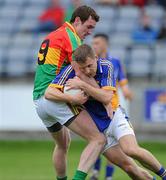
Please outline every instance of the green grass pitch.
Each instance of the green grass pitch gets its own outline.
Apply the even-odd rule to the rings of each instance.
[[[54,145],[52,141],[0,141],[0,180],[56,180],[53,168],[52,163],[51,157]],[[68,158],[68,179],[71,180],[78,162],[79,160],[80,153],[84,146],[85,146],[85,142],[81,141],[73,141],[70,148]],[[166,166],[166,143],[159,143],[151,142],[147,143],[141,143],[140,145],[151,151],[161,162],[162,164]],[[114,179],[117,180],[130,180],[119,168],[116,168]],[[100,180],[104,180],[104,169],[103,167],[100,176]],[[103,158],[103,165],[105,164],[105,160]]]

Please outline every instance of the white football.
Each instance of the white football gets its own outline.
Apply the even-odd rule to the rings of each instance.
[[[65,86],[64,87],[64,94],[75,95],[81,91],[81,89],[69,89],[69,87]]]

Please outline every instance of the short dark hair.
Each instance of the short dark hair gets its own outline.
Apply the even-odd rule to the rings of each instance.
[[[95,58],[95,54],[93,50],[89,45],[85,44],[84,44],[80,46],[73,52],[73,61],[76,61],[78,63],[85,63],[88,57],[93,58]]]
[[[97,33],[99,34],[95,34],[93,37],[93,38],[97,38],[100,37],[104,39],[108,42],[109,42],[109,36],[107,34],[101,33]]]
[[[75,10],[72,15],[71,20],[70,18],[70,23],[74,23],[76,17],[80,17],[80,18],[83,24],[91,15],[92,19],[93,19],[97,22],[99,21],[99,17],[95,11],[95,10],[88,6],[84,5],[82,6],[81,6],[76,9]]]

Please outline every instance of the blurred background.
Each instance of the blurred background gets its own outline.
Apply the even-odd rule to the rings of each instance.
[[[97,11],[100,17],[100,21],[97,25],[92,35],[84,41],[90,45],[94,33],[106,33],[110,39],[110,51],[111,55],[120,58],[125,67],[130,86],[134,94],[134,98],[131,103],[125,102],[125,106],[128,110],[133,125],[139,140],[148,141],[166,141],[166,48],[166,0],[71,0],[0,0],[0,140],[1,138],[0,148],[3,147],[8,140],[32,139],[50,139],[49,135],[40,120],[36,114],[32,99],[33,82],[38,51],[43,38],[51,31],[62,25],[64,21],[69,20],[74,9],[82,4],[90,5]]]

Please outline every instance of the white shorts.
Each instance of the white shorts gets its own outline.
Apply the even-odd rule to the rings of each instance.
[[[52,126],[57,123],[60,123],[60,125],[64,125],[66,123],[71,119],[78,115],[80,111],[75,107],[73,106],[71,106],[66,103],[58,101],[52,101],[45,99],[43,96],[37,100],[34,101],[35,107],[38,115],[45,125],[48,128]]]
[[[131,124],[126,115],[125,111],[122,107],[118,107],[109,126],[104,132],[105,135],[107,140],[107,143],[104,148],[103,152],[104,152],[111,147],[116,145],[118,144],[118,140],[122,137],[126,135],[135,135],[134,132],[133,128]]]

